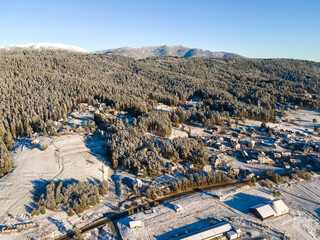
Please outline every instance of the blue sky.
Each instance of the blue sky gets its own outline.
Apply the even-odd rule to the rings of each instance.
[[[248,57],[263,58],[288,58],[307,59],[320,62],[320,0],[192,0],[133,0],[123,1],[119,0],[107,1],[90,0],[85,1],[79,0],[44,0],[40,1],[30,0],[0,0],[0,46],[7,45],[40,42],[62,43],[81,47],[92,51],[127,46],[133,47],[163,45],[183,45],[189,47],[195,47],[213,51],[225,51],[237,53]]]

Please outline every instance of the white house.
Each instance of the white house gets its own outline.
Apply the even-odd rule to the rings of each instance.
[[[136,228],[140,228],[143,227],[143,224],[141,220],[137,220],[135,221],[130,221],[129,224],[130,229]]]

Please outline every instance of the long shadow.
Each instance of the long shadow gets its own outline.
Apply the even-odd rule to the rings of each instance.
[[[316,213],[319,219],[320,219],[320,208],[316,208],[318,209],[315,209],[315,213]]]
[[[233,199],[224,202],[224,203],[233,208],[243,213],[248,214],[249,212],[249,208],[255,205],[257,205],[268,201],[271,200],[263,197],[251,195],[243,193],[238,193],[233,196]]]
[[[68,232],[63,223],[63,222],[58,220],[51,217],[48,217],[48,220],[54,224],[55,224],[58,229],[58,231],[62,233],[66,233]]]
[[[187,236],[187,234],[192,234],[192,232],[196,232],[201,229],[204,228],[208,227],[213,224],[215,224],[219,221],[217,219],[213,218],[199,219],[198,217],[198,221],[184,226],[179,228],[175,229],[172,228],[172,230],[163,234],[157,236],[153,236],[156,238],[154,239],[160,240],[173,239],[171,238],[181,239]]]

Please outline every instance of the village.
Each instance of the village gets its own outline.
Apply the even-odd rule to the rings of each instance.
[[[50,139],[41,133],[35,133],[32,139],[24,142],[24,147],[32,154],[47,154],[54,149],[60,139],[58,151],[61,156],[66,143],[64,139],[71,143],[68,158],[64,157],[63,162],[58,162],[58,174],[51,173],[59,179],[67,178],[68,174],[76,179],[80,175],[72,173],[74,166],[72,162],[76,154],[81,154],[83,163],[82,167],[92,166],[89,174],[82,179],[93,177],[109,181],[109,194],[101,201],[108,205],[112,200],[112,204],[98,210],[99,206],[93,208],[100,213],[98,215],[89,209],[85,219],[79,216],[72,221],[81,227],[102,216],[102,211],[110,211],[117,208],[119,212],[142,208],[142,210],[116,222],[122,239],[233,239],[264,236],[275,236],[270,239],[280,239],[283,237],[300,236],[305,226],[300,226],[298,233],[287,225],[278,229],[277,224],[283,216],[288,221],[299,221],[290,213],[302,210],[291,210],[290,201],[282,198],[285,195],[277,194],[278,188],[273,182],[270,187],[265,183],[277,174],[284,179],[278,183],[287,186],[292,184],[287,176],[294,173],[300,176],[310,172],[316,177],[320,162],[320,137],[315,127],[320,119],[319,113],[314,111],[289,109],[287,118],[278,117],[276,123],[263,123],[252,120],[237,121],[231,118],[230,123],[208,129],[195,122],[188,122],[172,128],[170,139],[177,137],[188,137],[196,140],[205,146],[208,157],[207,163],[201,168],[189,162],[167,162],[161,169],[161,174],[157,177],[145,176],[144,172],[133,172],[120,168],[113,170],[104,154],[104,144],[113,128],[114,118],[131,124],[134,118],[127,112],[115,110],[102,103],[93,106],[83,103],[78,108],[68,115],[67,119],[60,119],[52,124],[52,132],[47,133],[54,135],[55,140]],[[173,200],[148,209],[142,206],[157,200],[144,197],[148,188],[159,186],[163,191],[157,196],[160,198],[174,193],[162,186],[181,179],[190,174],[197,173],[205,175],[213,171],[221,172],[226,175],[229,183],[246,183],[242,186],[222,188],[218,190],[210,190]],[[102,114],[108,119],[113,119],[105,130],[98,129],[94,121],[94,113]],[[1,225],[3,237],[23,229],[15,225],[12,219]],[[51,227],[46,229],[42,236],[58,236],[66,231],[58,227],[57,231]],[[158,103],[157,111],[174,111],[176,108]],[[42,228],[35,217],[29,215],[28,220],[35,218],[31,228]],[[81,148],[85,145],[91,156],[83,156]],[[184,108],[196,106],[197,102],[189,101]],[[237,208],[243,204],[237,201],[246,201],[249,203],[242,209]],[[174,229],[164,220],[172,218]],[[89,240],[96,232],[92,231],[85,235]],[[313,227],[311,237],[319,234]],[[67,219],[61,221],[61,227]],[[261,221],[266,222],[271,224],[264,225]],[[195,207],[200,202],[204,205]],[[290,228],[285,235],[286,227]],[[73,228],[70,222],[68,228]]]

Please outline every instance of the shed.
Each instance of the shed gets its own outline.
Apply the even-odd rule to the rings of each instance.
[[[182,206],[178,204],[175,204],[174,206],[174,210],[177,212],[179,212],[183,210]]]
[[[143,224],[141,220],[137,220],[135,221],[130,221],[129,224],[130,229],[136,228],[140,228],[143,227]]]
[[[237,239],[238,237],[238,233],[236,231],[232,230],[228,232],[227,233],[227,238],[230,240]]]

